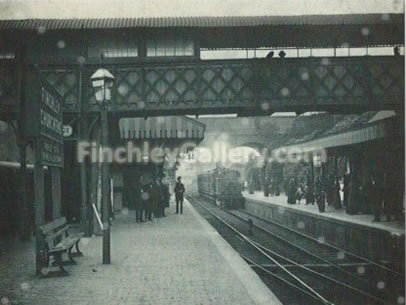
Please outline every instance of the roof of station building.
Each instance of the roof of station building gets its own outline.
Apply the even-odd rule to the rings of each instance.
[[[282,147],[275,149],[275,152],[287,149],[315,150],[328,148],[337,147],[366,142],[379,139],[388,136],[387,125],[398,115],[393,111],[371,111],[360,114],[355,114],[339,116],[334,125],[326,130],[322,128],[314,130],[314,131],[298,139],[296,138],[290,140]]]
[[[341,14],[339,15],[305,15],[283,16],[224,16],[220,17],[212,16],[186,17],[163,17],[141,18],[111,18],[89,19],[36,19],[14,20],[0,20],[0,29],[5,30],[15,29],[26,30],[34,30],[40,27],[44,27],[49,30],[78,29],[109,29],[132,28],[163,28],[174,27],[197,28],[228,27],[256,27],[267,26],[290,25],[367,25],[390,24],[404,24],[404,14]]]

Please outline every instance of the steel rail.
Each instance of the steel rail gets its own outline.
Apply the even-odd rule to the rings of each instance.
[[[306,249],[287,240],[281,236],[277,234],[272,232],[265,228],[253,222],[253,225],[259,229],[272,236],[280,240],[305,253],[310,256],[319,260],[327,264],[331,265],[335,267],[341,271],[353,277],[357,277],[354,274],[348,271],[336,264],[320,256],[313,253]],[[242,220],[247,221],[247,220],[231,211],[230,211],[224,209],[226,212]]]
[[[314,294],[310,293],[309,292],[290,282],[284,278],[279,276],[272,272],[267,269],[261,265],[258,264],[254,262],[254,261],[243,255],[240,255],[241,257],[253,266],[256,267],[266,273],[282,281],[288,285],[303,293],[312,298],[325,304],[325,303],[316,296]]]
[[[284,259],[300,268],[304,269],[304,270],[323,278],[328,280],[334,283],[342,286],[346,288],[354,291],[365,296],[375,300],[383,304],[390,305],[393,303],[389,303],[369,293],[342,282],[332,278],[328,276],[313,270],[305,266],[287,258],[284,258]],[[280,256],[280,255],[254,241],[253,242],[255,243],[261,248],[270,253],[273,255],[277,255]]]
[[[270,223],[287,230],[292,232],[296,234],[319,243],[320,244],[337,251],[342,252],[367,263],[393,273],[397,275],[397,276],[404,277],[404,274],[401,273],[393,269],[363,257],[362,257],[347,250],[342,249],[328,243],[322,242],[321,242],[317,239],[313,237],[285,226],[276,222],[262,217],[254,214],[245,210],[238,210],[244,213],[257,218],[266,222]]]
[[[337,280],[330,277],[324,274],[315,271],[286,257],[283,257],[279,254],[269,249],[250,239],[242,233],[240,232],[218,216],[213,213],[196,199],[192,197],[192,199],[205,209],[212,215],[217,219],[227,225],[231,229],[244,238],[247,242],[251,244],[255,244],[255,248],[259,247],[263,250],[268,252],[275,256],[276,256],[309,272],[346,288],[354,291],[367,297],[386,305],[391,305],[391,304],[369,293]],[[287,270],[282,264],[277,264],[286,272],[289,274],[293,274],[288,270]],[[269,255],[265,254],[270,260],[275,261]],[[295,278],[297,276],[293,275]]]
[[[291,272],[288,270],[281,264],[269,255],[263,250],[255,244],[256,243],[247,237],[247,236],[240,232],[231,225],[229,224],[211,211],[197,200],[193,198],[188,196],[189,201],[191,199],[201,206],[202,207],[214,217],[219,221],[224,224],[230,229],[245,240],[248,243],[255,248],[266,257],[277,265],[290,276],[293,278],[306,288],[312,293],[316,296],[324,303],[328,305],[334,305],[322,296],[310,286],[303,281]]]
[[[307,254],[320,260],[331,266],[336,268],[346,274],[347,274],[354,279],[358,280],[358,281],[367,287],[371,285],[365,281],[366,280],[360,278],[356,275],[346,270],[338,264],[336,264],[315,254],[300,246],[294,244],[294,243],[290,242],[279,235],[270,231],[267,229],[253,222],[253,225],[257,227],[259,229],[275,237],[304,252]],[[247,221],[242,217],[230,211],[223,209],[226,212],[232,215],[245,221]],[[306,266],[306,264],[301,264],[302,266]]]

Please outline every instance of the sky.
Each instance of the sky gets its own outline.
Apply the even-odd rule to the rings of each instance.
[[[126,17],[201,16],[227,16],[272,15],[293,15],[326,14],[371,13],[400,13],[404,11],[404,0],[107,0],[0,0],[0,19],[52,18],[93,18]]]

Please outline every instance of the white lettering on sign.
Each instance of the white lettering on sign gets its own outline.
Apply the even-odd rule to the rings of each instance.
[[[55,145],[49,142],[44,142],[43,144],[43,148],[41,153],[42,155],[42,160],[43,164],[52,165],[56,164],[60,164],[63,162],[62,155],[63,155],[61,147],[57,145]]]
[[[54,140],[61,141],[63,136],[63,131],[62,124],[63,126],[62,115],[62,103],[58,98],[54,96],[46,89],[43,86],[41,89],[41,100],[40,115],[41,135],[45,136]]]
[[[42,88],[42,102],[46,105],[53,111],[56,113],[60,113],[61,109],[61,103],[54,97],[44,88]]]
[[[51,114],[47,112],[42,109],[40,114],[41,120],[41,125],[53,131],[58,134],[62,134],[62,121],[55,117]]]

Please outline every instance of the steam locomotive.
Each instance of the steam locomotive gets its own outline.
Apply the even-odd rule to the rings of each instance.
[[[245,200],[242,194],[241,176],[239,171],[225,168],[217,168],[199,175],[197,183],[199,195],[207,199],[215,204],[227,209],[236,209],[245,207]]]

